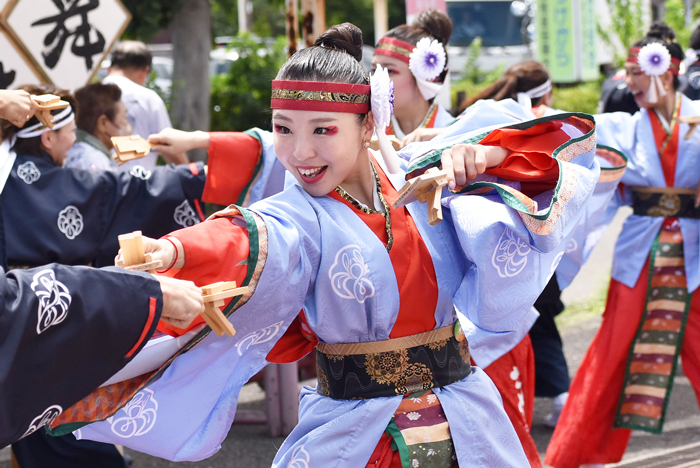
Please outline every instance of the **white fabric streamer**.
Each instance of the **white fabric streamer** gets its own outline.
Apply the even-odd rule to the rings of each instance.
[[[433,99],[440,91],[444,83],[431,82],[423,80],[416,78],[416,82],[419,90],[424,99],[427,100]]]
[[[386,128],[389,124],[393,108],[393,84],[389,77],[387,70],[378,64],[376,69],[370,80],[371,90],[371,104],[374,121],[375,133],[377,137],[380,151],[387,167],[390,172],[396,175],[400,170],[400,164],[399,159],[393,147],[386,134]]]

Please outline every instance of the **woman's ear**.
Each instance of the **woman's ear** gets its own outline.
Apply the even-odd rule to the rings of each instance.
[[[95,125],[94,130],[92,133],[95,135],[100,134],[106,134],[108,133],[107,129],[109,121],[108,117],[104,114],[103,114],[98,117],[98,118]]]
[[[363,126],[363,139],[367,140],[371,139],[373,134],[374,134],[374,120],[372,112],[368,112],[366,120]]]
[[[670,69],[660,76],[660,77],[665,90],[673,90],[674,82],[674,76],[670,70]]]

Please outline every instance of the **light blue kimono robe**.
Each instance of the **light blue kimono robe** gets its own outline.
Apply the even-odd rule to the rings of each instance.
[[[171,460],[199,460],[215,454],[233,422],[239,390],[266,362],[265,357],[303,307],[309,326],[321,341],[329,343],[367,342],[388,340],[399,310],[399,293],[394,270],[385,246],[365,223],[346,205],[327,196],[312,197],[289,175],[285,192],[251,205],[250,210],[232,207],[221,215],[243,216],[249,235],[251,255],[246,283],[252,291],[228,306],[236,311],[228,316],[238,333],[233,337],[219,337],[205,330],[146,387],[125,406],[104,421],[86,426],[75,433],[77,437],[119,444]],[[598,179],[598,168],[594,158],[595,135],[563,122],[572,139],[557,150],[561,178],[556,189],[540,194],[529,206],[516,196],[519,183],[484,176],[464,190],[499,188],[480,195],[451,195],[443,198],[444,221],[431,227],[428,222],[426,206],[415,202],[407,207],[432,257],[438,285],[438,300],[434,315],[437,328],[449,326],[459,319],[473,351],[492,346],[511,334],[527,332],[531,306],[548,281]],[[364,467],[400,403],[403,396],[358,400],[339,400],[323,397],[307,386],[300,396],[299,423],[283,444],[274,460],[273,467]],[[433,389],[446,413],[460,466],[530,466],[515,432],[504,410],[497,390],[483,371],[475,367],[469,376],[449,386]],[[454,137],[460,141],[477,141],[486,136],[481,130]],[[414,153],[412,169],[436,156]],[[404,173],[388,177],[398,191],[404,183]],[[451,144],[457,140],[440,140],[433,147]]]
[[[596,116],[599,143],[617,149],[630,159],[621,183],[625,185],[623,196],[615,194],[605,218],[611,220],[619,206],[631,204],[631,191],[628,186],[667,187],[655,141],[648,110],[642,109],[635,114],[619,113],[604,114]],[[612,274],[613,278],[631,288],[635,285],[663,222],[664,217],[638,216],[633,214],[626,219],[615,247]],[[690,140],[686,140],[685,136],[689,128],[688,124],[682,123],[680,128],[674,186],[678,188],[695,189],[700,181],[700,133],[695,132]],[[692,293],[700,284],[700,219],[679,218],[682,232],[688,290]],[[681,96],[681,117],[700,115],[700,103]]]

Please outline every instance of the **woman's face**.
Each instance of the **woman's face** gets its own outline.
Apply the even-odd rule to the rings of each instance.
[[[372,62],[373,66],[372,73],[375,70],[377,65],[380,65],[388,70],[389,77],[394,82],[394,92],[395,96],[394,105],[395,113],[402,113],[411,108],[415,108],[415,100],[418,99],[425,101],[420,92],[417,86],[415,78],[411,72],[407,63],[399,59],[383,55],[374,55]]]
[[[46,152],[50,155],[54,162],[58,166],[63,166],[65,160],[67,156],[67,151],[74,145],[76,138],[76,133],[75,135],[76,125],[74,120],[58,130],[47,130],[42,136],[42,146]]]
[[[126,107],[123,101],[119,100],[116,104],[116,112],[114,117],[111,121],[113,129],[113,134],[109,136],[130,136],[133,130],[130,124],[127,119],[127,112]]]
[[[648,100],[648,92],[651,82],[651,77],[645,74],[639,65],[631,62],[625,63],[626,76],[625,81],[628,88],[633,95],[636,103],[641,108],[651,108],[657,106],[662,101],[658,99],[657,103],[650,103]],[[673,95],[673,76],[669,70],[660,76],[663,86],[667,87],[669,91]]]
[[[274,146],[277,156],[286,168],[309,194],[316,196],[326,195],[347,180],[360,176],[362,164],[367,165],[367,151],[363,146],[363,140],[369,140],[372,135],[372,118],[368,118],[366,124],[360,124],[356,114],[337,112],[327,112],[275,109],[272,117]]]

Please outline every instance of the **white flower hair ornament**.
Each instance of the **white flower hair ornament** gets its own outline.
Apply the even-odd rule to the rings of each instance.
[[[665,96],[666,92],[660,78],[671,66],[671,56],[667,48],[660,43],[656,42],[645,45],[639,50],[638,57],[638,63],[643,72],[652,79],[647,94],[647,101],[652,104],[657,102],[659,97]]]
[[[389,124],[394,105],[394,85],[389,77],[388,70],[377,64],[377,68],[370,78],[371,94],[371,107],[374,120],[375,133],[377,136],[380,151],[386,164],[387,168],[390,172],[395,174],[400,172],[400,164],[399,159],[393,147],[386,134],[386,129]]]
[[[416,80],[419,90],[424,98],[427,100],[434,98],[442,87],[442,83],[434,82],[442,73],[445,68],[446,62],[446,54],[442,43],[434,39],[428,37],[424,37],[418,41],[410,56],[409,63],[409,67]]]

